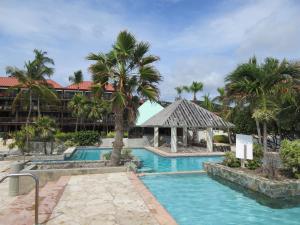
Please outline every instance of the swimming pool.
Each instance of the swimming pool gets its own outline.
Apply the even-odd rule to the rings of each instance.
[[[202,170],[203,168],[202,166],[203,162],[212,162],[221,161],[222,157],[218,156],[212,156],[208,157],[204,156],[198,157],[165,157],[161,156],[143,148],[134,148],[132,152],[135,156],[141,160],[143,164],[143,166],[139,172],[166,172],[187,171]],[[103,154],[112,151],[108,148],[106,149],[92,148],[94,149],[88,148],[79,148],[74,152],[68,160],[97,160],[101,159]]]
[[[141,179],[158,200],[169,212],[178,223],[180,225],[271,225],[300,225],[300,204],[294,202],[290,205],[286,202],[272,201],[267,198],[262,197],[231,184],[223,184],[209,177],[205,174],[187,174],[183,175],[150,175],[141,177]]]

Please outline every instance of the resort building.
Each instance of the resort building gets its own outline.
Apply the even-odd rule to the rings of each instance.
[[[76,93],[82,93],[88,97],[92,96],[91,88],[92,82],[90,81],[84,81],[78,85],[73,84],[65,87],[53,80],[49,79],[46,81],[51,89],[57,94],[59,101],[51,103],[40,98],[41,115],[45,116],[49,116],[55,119],[63,131],[69,131],[74,130],[76,123],[76,118],[72,116],[72,112],[68,108],[68,103]],[[20,103],[13,107],[13,102],[19,90],[14,88],[18,84],[18,80],[13,77],[8,77],[0,76],[0,132],[12,131],[18,129],[21,125],[25,124],[28,112],[28,108],[25,101],[19,101]],[[105,131],[113,129],[113,119],[111,115],[106,115],[100,120],[96,122],[96,129]],[[81,118],[79,126],[79,129],[85,128],[88,129],[93,127],[94,121]],[[104,98],[110,98],[113,91],[113,86],[108,84],[105,88]],[[31,118],[32,120],[38,115],[37,106],[37,99],[33,99],[34,104]]]

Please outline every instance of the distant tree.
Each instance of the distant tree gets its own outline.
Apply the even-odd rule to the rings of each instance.
[[[85,109],[86,101],[87,101],[86,97],[80,93],[76,93],[73,97],[68,104],[68,108],[72,111],[72,115],[77,118],[76,119],[75,132],[79,131],[78,130],[78,128],[79,118],[86,112]]]
[[[203,97],[203,100],[200,105],[204,108],[210,111],[214,111],[215,107],[214,106],[213,100],[210,98],[209,94],[205,94]]]
[[[86,106],[87,113],[86,113],[88,118],[92,120],[93,120],[93,131],[95,130],[95,126],[98,119],[99,120],[103,118],[103,115],[107,109],[107,102],[96,97],[94,97],[89,101],[87,103],[87,108]]]
[[[181,94],[182,96],[182,93],[184,90],[182,86],[177,86],[179,87],[175,87],[175,89],[177,93],[176,101],[177,100],[182,98]]]
[[[77,90],[79,90],[79,86],[81,82],[82,84],[83,80],[83,74],[81,70],[79,70],[75,72],[74,73],[73,75],[69,76],[69,81],[73,84],[77,85]]]
[[[197,93],[203,90],[203,83],[201,82],[197,82],[193,81],[191,85],[190,87],[189,85],[189,89],[190,91],[193,95],[193,101],[197,101],[197,96],[196,98]]]
[[[51,142],[51,150],[50,154],[52,154],[53,150],[53,142],[55,138],[55,133],[57,132],[56,125],[55,121],[49,117],[45,116],[44,117],[40,117],[35,121],[34,125],[36,136],[38,139],[44,143],[44,154],[47,155],[47,142]]]

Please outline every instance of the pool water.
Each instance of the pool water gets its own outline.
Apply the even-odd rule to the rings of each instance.
[[[187,174],[183,175],[147,175],[140,178],[148,188],[173,217],[177,221],[179,225],[300,225],[300,202],[289,205],[285,202],[273,202],[260,196],[254,196],[255,194],[232,185],[225,185],[209,177],[205,174]]]
[[[163,157],[150,151],[143,148],[138,149],[133,149],[132,154],[141,160],[143,166],[140,171],[143,172],[166,172],[187,171],[202,170],[203,168],[202,166],[203,162],[212,162],[221,161],[222,157],[218,156],[206,157],[207,156],[199,157]],[[101,159],[103,154],[111,151],[111,149],[102,149],[97,148],[93,149],[77,149],[71,156],[68,160],[97,160]]]

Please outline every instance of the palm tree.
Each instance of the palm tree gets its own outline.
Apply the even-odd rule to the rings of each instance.
[[[86,106],[87,112],[87,117],[92,120],[93,120],[93,130],[95,130],[96,121],[100,119],[101,119],[106,107],[104,101],[102,101],[98,98],[94,97],[88,102],[87,108]]]
[[[50,78],[53,74],[54,72],[54,68],[49,67],[48,64],[53,65],[54,65],[54,60],[46,56],[48,52],[44,52],[40,50],[35,49],[34,51],[35,55],[34,63],[36,67],[36,72],[37,80],[43,84],[43,85],[48,86],[46,79],[46,77]],[[40,116],[40,97],[43,97],[48,100],[49,96],[51,101],[51,96],[47,95],[47,94],[43,92],[41,93],[35,93],[35,94],[37,97],[37,106],[38,116]],[[52,100],[57,100],[57,99],[56,95]]]
[[[54,120],[49,117],[45,116],[44,117],[40,117],[35,121],[34,125],[36,133],[39,138],[44,144],[44,152],[46,156],[47,154],[47,142],[51,141],[51,153],[49,154],[52,154],[53,150],[53,144],[54,136],[56,132],[56,124]]]
[[[75,72],[74,73],[73,75],[69,76],[69,81],[73,84],[77,85],[77,90],[79,90],[79,86],[81,82],[82,84],[83,80],[83,75],[81,70],[79,70]]]
[[[214,111],[214,105],[213,101],[210,97],[209,94],[205,94],[203,97],[203,101],[201,102],[201,106],[206,109],[210,111]]]
[[[68,108],[72,111],[72,114],[75,118],[76,116],[76,122],[75,131],[76,133],[78,129],[78,125],[80,116],[84,115],[85,111],[86,112],[85,108],[86,102],[86,97],[80,93],[76,93],[73,97],[68,104]]]
[[[264,62],[260,66],[257,62],[256,58],[254,57],[247,63],[239,65],[231,74],[226,77],[227,84],[226,87],[227,94],[236,104],[241,106],[250,105],[256,123],[259,140],[259,144],[261,141],[260,122],[263,122],[264,132],[266,132],[267,126],[267,122],[274,118],[273,114],[278,112],[271,109],[274,105],[272,107],[268,107],[270,101],[274,103],[278,100],[288,96],[292,97],[294,89],[293,88],[295,81],[299,79],[300,69],[293,63],[291,63],[286,60],[280,61],[273,58],[266,58]],[[266,142],[266,135],[264,135],[264,150],[266,151],[267,147]],[[265,114],[268,114],[268,120],[267,118]]]
[[[193,95],[193,100],[194,102],[198,100],[197,99],[196,94],[201,91],[203,90],[203,83],[201,82],[197,82],[193,81],[191,85],[190,87],[189,85],[189,90]]]
[[[183,91],[184,91],[182,86],[178,86],[176,87],[175,88],[175,89],[177,93],[176,101],[177,100],[178,100],[182,98],[182,96],[181,96]]]
[[[111,101],[112,109],[115,119],[115,129],[116,133],[111,158],[111,165],[119,165],[121,150],[123,146],[124,126],[124,116],[126,111],[129,122],[135,120],[140,97],[148,99],[152,101],[157,101],[159,96],[159,91],[157,85],[161,79],[161,77],[159,73],[152,64],[153,63],[160,59],[156,56],[148,54],[150,45],[145,42],[138,42],[132,34],[126,31],[122,31],[118,35],[117,39],[113,46],[112,50],[108,54],[100,53],[96,54],[92,53],[88,55],[87,59],[95,62],[89,68],[93,76],[93,81],[95,84],[104,88],[108,82],[112,82],[114,86],[114,90]]]

